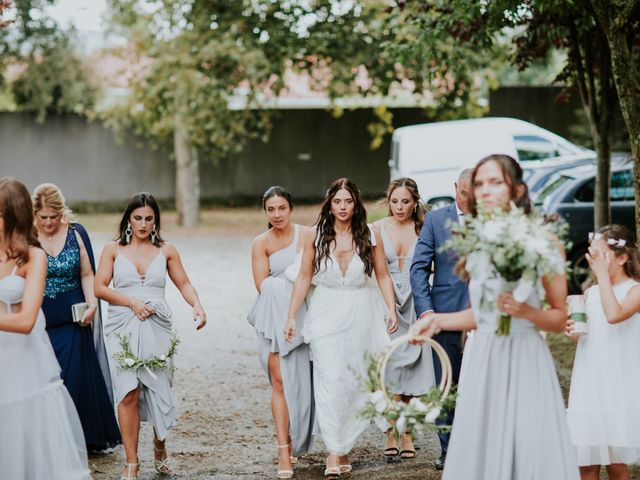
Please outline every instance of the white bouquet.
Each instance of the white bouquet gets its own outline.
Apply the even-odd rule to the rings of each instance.
[[[541,216],[529,215],[512,203],[509,211],[498,209],[486,212],[480,208],[477,217],[465,217],[464,225],[451,222],[450,227],[453,235],[440,249],[454,251],[462,259],[466,261],[466,270],[482,289],[480,309],[495,311],[497,298],[500,293],[512,291],[516,301],[525,302],[535,289],[541,301],[545,300],[545,293],[541,281],[543,277],[564,273],[567,265],[562,254],[558,238],[566,226],[547,222]],[[496,335],[509,335],[511,316],[501,313],[499,319]]]

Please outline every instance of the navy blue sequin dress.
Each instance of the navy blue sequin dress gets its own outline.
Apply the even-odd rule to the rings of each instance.
[[[62,250],[57,257],[48,256],[48,267],[44,299],[42,307],[46,320],[46,329],[62,371],[61,376],[78,411],[85,437],[88,450],[103,450],[122,443],[112,403],[100,366],[95,348],[92,328],[79,326],[73,323],[71,305],[85,301],[81,285],[80,268],[80,249],[74,228],[70,227]]]

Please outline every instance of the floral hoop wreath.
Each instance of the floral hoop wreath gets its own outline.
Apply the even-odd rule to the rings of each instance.
[[[400,434],[422,430],[426,428],[448,430],[449,426],[436,427],[435,422],[440,416],[442,410],[452,408],[455,401],[455,395],[452,391],[452,366],[447,354],[443,347],[436,341],[430,338],[417,337],[407,334],[393,340],[379,358],[373,358],[369,370],[369,377],[367,383],[370,393],[369,402],[363,411],[363,416],[374,419],[379,428],[384,431],[393,428]],[[385,384],[387,365],[396,349],[415,338],[424,339],[436,353],[442,365],[442,375],[440,383],[425,395],[413,398],[407,403],[394,399]]]
[[[424,339],[436,353],[442,366],[442,377],[438,388],[441,393],[441,399],[443,400],[449,395],[452,384],[452,368],[450,360],[444,348],[436,341],[431,338],[419,337],[414,337],[408,334],[399,337],[393,340],[379,360],[378,373],[381,386],[385,386],[386,368],[387,364],[395,350],[404,344],[415,338],[420,339]],[[387,389],[383,388],[386,400],[390,401],[389,393]]]
[[[144,360],[137,357],[132,351],[130,345],[130,340],[131,334],[125,336],[120,334],[116,334],[119,340],[121,351],[112,356],[118,363],[117,372],[135,371],[139,368],[143,368],[147,370],[150,376],[155,380],[157,377],[152,370],[156,369],[171,373],[175,371],[175,367],[169,363],[176,353],[180,340],[175,331],[172,331],[172,338],[167,352],[158,356],[152,356]]]

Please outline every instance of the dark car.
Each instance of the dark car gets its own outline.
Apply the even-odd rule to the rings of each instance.
[[[557,172],[538,193],[535,199],[536,206],[547,215],[557,214],[569,224],[568,240],[573,244],[567,254],[572,270],[569,277],[569,289],[574,292],[580,291],[589,273],[589,268],[585,256],[588,246],[588,233],[594,230],[594,197],[596,168],[592,164]],[[632,166],[631,162],[613,162],[610,191],[611,213],[611,222],[627,226],[635,234],[635,202]]]
[[[594,152],[588,151],[584,153],[544,160],[544,162],[528,162],[522,164],[523,170],[523,177],[529,188],[529,192],[534,196],[543,188],[551,178],[555,176],[558,172],[585,165],[596,165],[596,157]],[[612,166],[630,161],[630,153],[615,152],[611,156],[611,160]]]

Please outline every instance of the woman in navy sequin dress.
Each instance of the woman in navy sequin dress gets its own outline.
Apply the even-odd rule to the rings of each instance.
[[[88,235],[82,225],[70,222],[70,212],[59,189],[53,184],[44,184],[37,187],[33,195],[33,201],[39,241],[47,253],[48,266],[44,298],[42,307],[46,320],[46,329],[62,371],[61,376],[73,400],[81,421],[88,450],[99,451],[121,444],[121,439],[113,408],[111,385],[99,318],[96,314],[97,302],[93,290],[94,269],[93,254]],[[73,323],[71,305],[87,301],[91,305],[79,323]]]

